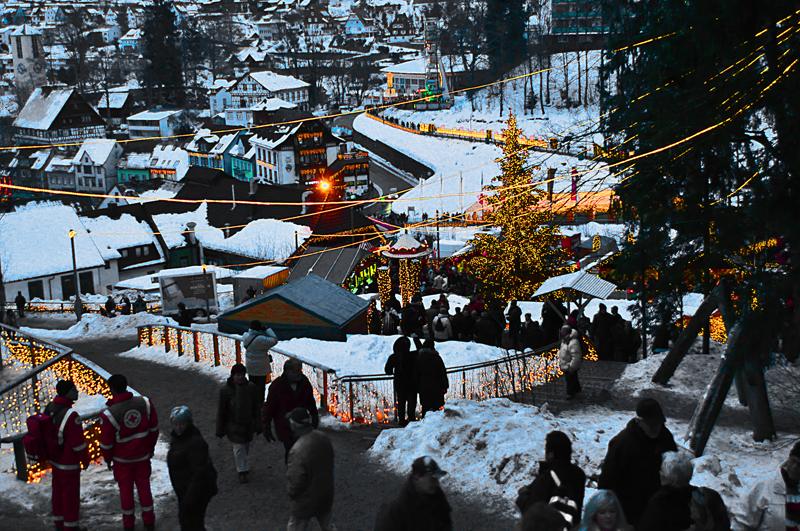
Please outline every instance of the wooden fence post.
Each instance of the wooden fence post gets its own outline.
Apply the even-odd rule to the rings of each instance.
[[[196,331],[192,331],[193,335],[194,349],[194,354],[195,362],[199,362],[199,343],[198,332]]]
[[[241,363],[241,344],[239,340],[235,340],[235,345],[236,363]]]
[[[170,340],[167,326],[165,326],[164,329],[164,346],[165,352],[170,352],[171,348]]]
[[[214,359],[214,363],[215,367],[220,365],[219,346],[218,341],[218,337],[216,334],[212,334],[213,339]]]
[[[22,438],[14,440],[13,445],[17,470],[17,478],[22,481],[27,482],[28,478],[28,472],[26,456]]]
[[[462,371],[462,398],[465,399],[467,398],[466,393],[466,371]]]
[[[182,337],[181,330],[177,329],[177,341],[178,357],[180,357],[183,355],[182,342]]]
[[[322,402],[321,406],[328,411],[328,389],[327,372],[323,371],[323,389]]]
[[[148,346],[152,346],[153,344],[153,327],[152,325],[148,325]]]
[[[349,406],[350,418],[350,422],[354,422],[354,415],[353,392],[353,383],[351,379],[349,382]]]

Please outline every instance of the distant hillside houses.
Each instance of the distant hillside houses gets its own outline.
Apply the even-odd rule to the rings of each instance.
[[[225,112],[225,125],[243,126],[253,122],[253,107],[270,98],[277,98],[295,106],[302,110],[308,110],[309,100],[308,90],[309,84],[291,76],[277,74],[269,71],[249,72],[224,89],[230,96],[230,105],[224,106]],[[212,102],[212,116],[217,108]],[[223,105],[226,98],[223,97]],[[220,83],[221,89],[224,84]]]
[[[45,86],[36,89],[31,95],[13,123],[15,130],[15,138],[17,145],[29,145],[53,143],[66,143],[84,140],[88,138],[101,138],[105,136],[105,123],[95,109],[89,105],[75,89],[68,87]]]

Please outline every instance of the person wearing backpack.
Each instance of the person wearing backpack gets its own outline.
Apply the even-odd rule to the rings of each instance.
[[[547,434],[545,441],[545,460],[540,463],[538,474],[531,484],[520,489],[516,502],[522,514],[538,502],[544,502],[560,512],[566,528],[570,529],[579,523],[582,510],[585,491],[586,476],[582,469],[571,462],[572,452],[572,446],[569,437],[561,431],[553,431]]]
[[[71,380],[60,380],[56,386],[57,396],[45,408],[43,413],[51,418],[53,428],[48,435],[56,440],[50,442],[49,446],[53,449],[48,456],[53,471],[52,488],[52,501],[53,515],[56,529],[81,531],[86,529],[78,526],[80,498],[80,472],[89,466],[90,462],[86,441],[79,415],[72,407],[78,396],[78,390]]]
[[[101,416],[100,447],[105,461],[113,471],[114,477],[119,486],[124,529],[134,529],[135,519],[134,483],[138,492],[145,530],[155,530],[155,517],[153,509],[153,501],[150,487],[151,461],[159,435],[158,420],[155,408],[147,397],[134,395],[127,389],[127,378],[119,373],[108,378],[108,384],[113,398],[105,402],[108,407]]]
[[[435,341],[440,342],[448,341],[453,338],[453,334],[451,322],[447,309],[441,308],[438,315],[432,320],[433,328],[433,336]]]
[[[245,348],[245,365],[249,379],[257,387],[259,400],[259,409],[263,406],[265,399],[266,385],[271,375],[271,366],[272,358],[268,351],[278,343],[278,339],[275,333],[269,328],[265,329],[260,320],[253,320],[250,324],[250,328],[243,336],[242,343]]]
[[[584,354],[582,340],[578,331],[572,328],[568,325],[564,325],[561,330],[561,342],[558,353],[560,370],[564,373],[566,384],[566,389],[567,399],[571,399],[582,390],[578,377],[578,372],[581,367]]]

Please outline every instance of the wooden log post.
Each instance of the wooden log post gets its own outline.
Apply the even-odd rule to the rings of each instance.
[[[742,363],[743,353],[740,343],[740,335],[745,324],[741,321],[736,324],[728,335],[723,357],[713,379],[708,386],[702,401],[697,406],[689,425],[685,439],[690,449],[696,457],[701,457],[723,405],[735,375]]]
[[[651,382],[666,385],[674,373],[710,316],[718,308],[718,295],[721,290],[718,285],[703,301],[684,330],[683,330],[656,372],[653,376]]]
[[[740,374],[742,379],[752,422],[754,430],[752,436],[754,441],[759,442],[774,439],[776,432],[768,398],[766,382],[761,361],[761,356],[768,353],[770,343],[773,338],[766,334],[758,339],[755,348],[748,349],[747,359],[745,360],[743,370]]]

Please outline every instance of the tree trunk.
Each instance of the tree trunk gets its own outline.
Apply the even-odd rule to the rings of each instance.
[[[580,55],[581,55],[579,50],[577,53],[577,70],[578,74],[577,78],[578,86],[577,97],[577,101],[578,105],[581,105],[582,86],[581,75]]]
[[[686,327],[681,333],[671,349],[656,372],[653,376],[651,382],[666,385],[693,343],[705,323],[718,306],[718,297],[722,288],[718,287],[714,291],[705,298]]]
[[[769,403],[766,384],[763,371],[763,365],[757,360],[765,350],[769,350],[770,337],[766,335],[760,337],[757,343],[757,348],[750,350],[748,357],[744,364],[744,381],[750,415],[753,425],[753,439],[757,442],[773,439],[776,433]]]
[[[566,52],[563,54],[564,68],[565,94],[565,99],[564,103],[567,108],[571,107],[570,106],[569,82],[568,69],[568,55]]]
[[[546,83],[546,92],[547,98],[546,102],[549,106],[551,102],[550,85],[550,79],[551,57],[549,53],[547,56]]]
[[[738,343],[744,324],[741,320],[733,328],[728,336],[723,357],[713,379],[707,388],[702,401],[698,405],[689,424],[685,439],[690,449],[696,457],[701,457],[723,405],[737,370],[737,361],[741,362],[742,350]]]
[[[590,77],[589,79],[590,74],[589,65],[589,51],[585,51],[585,72],[586,78],[584,86],[585,93],[584,98],[584,102],[587,106],[589,103],[589,85]]]

